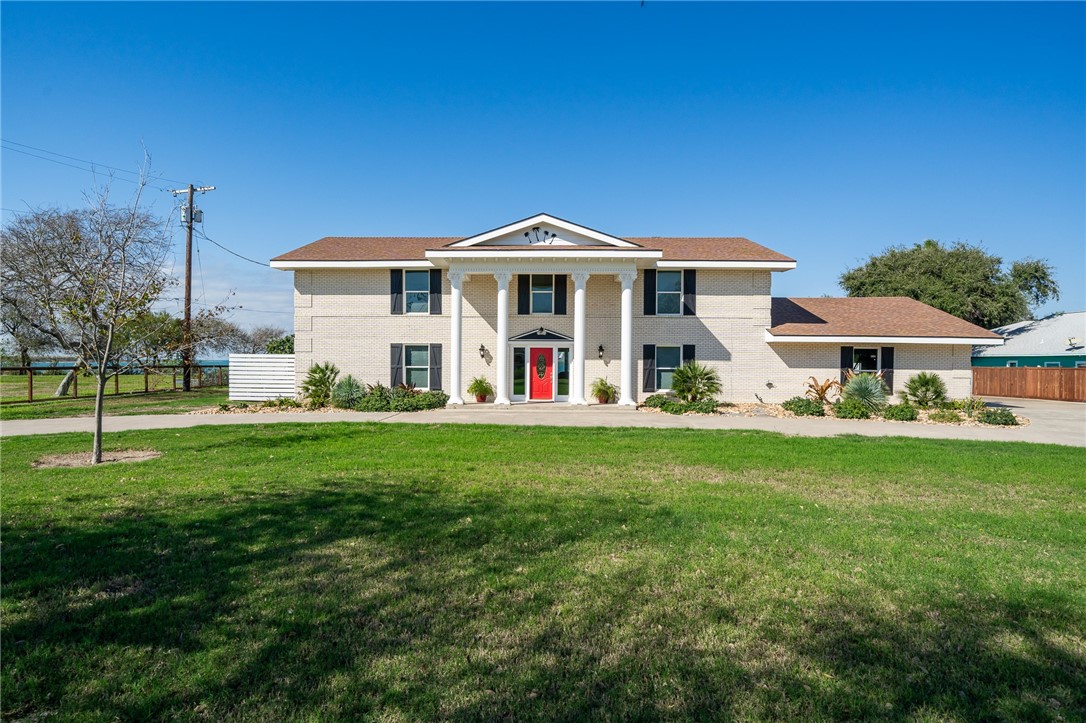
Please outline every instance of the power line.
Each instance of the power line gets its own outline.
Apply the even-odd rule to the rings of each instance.
[[[225,251],[241,259],[261,266],[270,268],[270,264],[265,262],[257,261],[242,255],[226,247],[207,236],[205,232],[200,228],[199,233],[200,237],[204,239]]]
[[[5,143],[37,151],[51,155],[95,166],[99,166],[120,173],[125,173],[139,177],[141,174],[137,172],[88,160],[75,157],[22,143],[17,142],[7,139],[0,138],[4,144]],[[160,180],[166,181],[172,183],[183,184],[183,182],[172,179],[159,177]],[[18,152],[24,152],[14,148],[6,149]]]
[[[97,174],[94,168],[88,168],[61,161],[32,153],[15,148],[4,146],[3,150],[15,152],[39,159],[86,172]],[[139,186],[140,181],[116,176],[111,176],[111,179],[132,183]],[[167,191],[166,187],[154,186],[148,183],[146,185],[161,191]],[[103,168],[112,168],[107,166],[103,166]]]

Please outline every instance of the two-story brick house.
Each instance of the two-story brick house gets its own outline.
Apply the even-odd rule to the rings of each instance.
[[[543,401],[586,405],[590,381],[601,376],[620,387],[619,404],[631,405],[669,387],[673,370],[691,358],[720,372],[723,399],[734,401],[779,401],[801,393],[807,377],[836,377],[846,368],[884,371],[893,387],[917,371],[939,372],[955,397],[970,394],[970,358],[973,345],[1003,343],[995,334],[914,300],[902,298],[772,298],[771,275],[796,268],[795,260],[743,238],[621,238],[543,214],[466,238],[328,237],[277,257],[271,266],[295,273],[295,345],[299,382],[311,364],[329,361],[365,383],[404,384],[448,391],[451,404],[464,404],[464,387],[473,376],[484,376],[495,386],[494,404]]]

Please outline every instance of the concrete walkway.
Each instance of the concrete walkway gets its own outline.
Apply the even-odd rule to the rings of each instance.
[[[460,408],[411,413],[314,412],[240,415],[144,415],[105,417],[103,425],[106,432],[152,429],[177,429],[205,425],[261,424],[311,422],[358,422],[500,424],[588,427],[594,426],[613,427],[714,429],[753,429],[801,436],[824,437],[848,434],[867,436],[905,436],[923,438],[1046,443],[1086,447],[1086,404],[995,398],[988,400],[995,406],[1006,406],[1031,420],[1029,426],[1004,428],[914,424],[876,420],[853,420],[720,416],[680,416],[643,412],[615,406],[570,407],[563,405],[520,405],[504,408],[470,405]],[[62,418],[35,420],[14,420],[0,423],[0,436],[10,436],[93,431],[93,418]]]

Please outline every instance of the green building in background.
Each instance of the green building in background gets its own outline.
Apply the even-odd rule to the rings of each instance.
[[[1030,320],[991,329],[1005,338],[1005,344],[1001,346],[975,347],[972,356],[972,367],[1086,367],[1086,312],[1056,313],[1039,320]]]

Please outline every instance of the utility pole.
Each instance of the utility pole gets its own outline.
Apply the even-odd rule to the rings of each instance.
[[[192,244],[193,226],[198,214],[202,217],[202,213],[195,208],[194,201],[194,194],[198,191],[202,193],[215,190],[215,186],[195,187],[190,183],[186,189],[170,190],[173,195],[187,194],[187,205],[183,207],[182,221],[186,227],[185,273],[184,282],[183,338],[182,342],[181,357],[183,368],[183,379],[182,392],[191,392],[191,382],[193,355],[193,341],[191,325],[191,292],[192,270]]]

